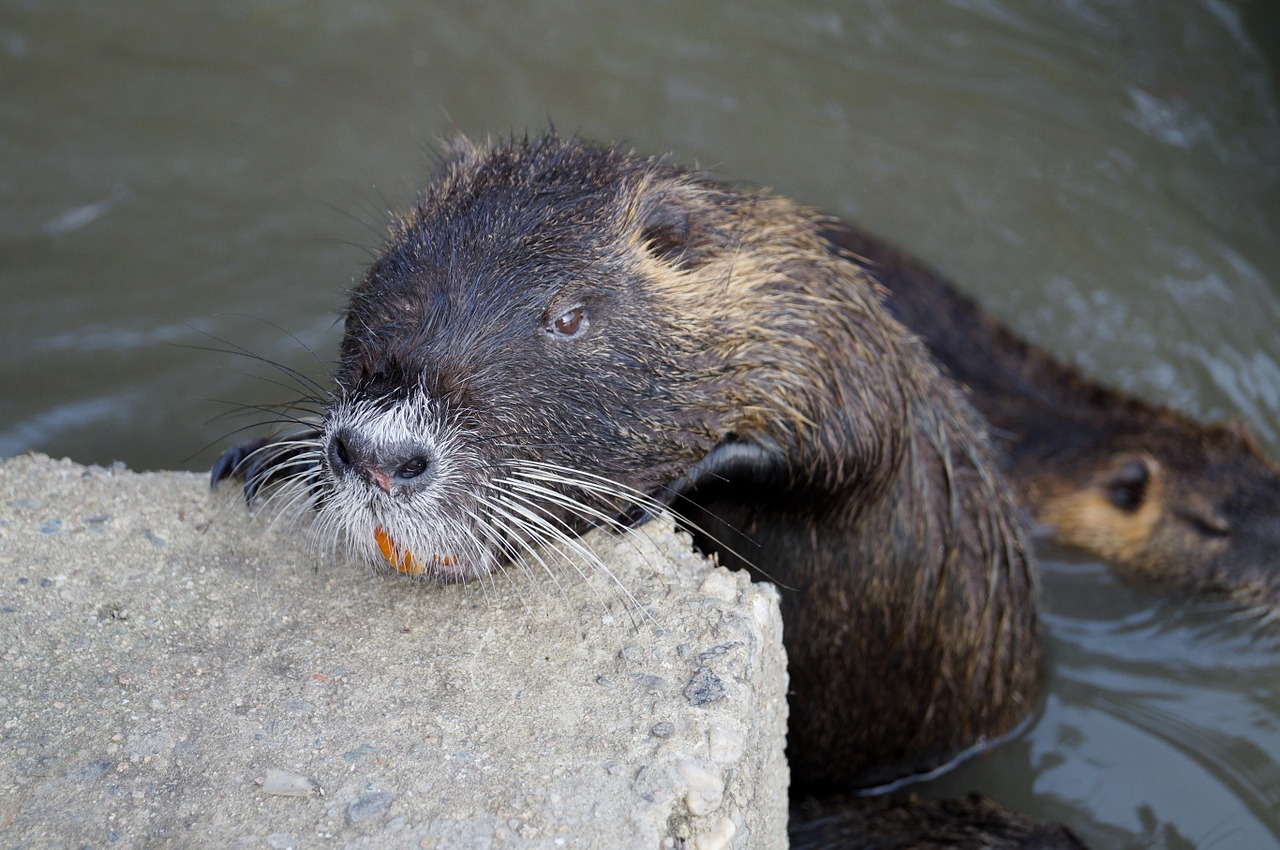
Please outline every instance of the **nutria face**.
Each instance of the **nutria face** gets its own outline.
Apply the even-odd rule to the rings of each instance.
[[[706,454],[725,434],[726,425],[715,399],[711,342],[654,289],[654,277],[671,277],[688,258],[689,224],[672,199],[680,190],[671,173],[657,165],[581,146],[546,146],[520,157],[463,152],[447,174],[394,229],[387,249],[351,297],[333,401],[319,437],[318,530],[351,552],[376,561],[393,545],[404,570],[456,581],[483,575],[505,559],[519,561],[540,541],[569,547],[577,530],[611,520],[652,496]]]
[[[1043,494],[1037,517],[1057,529],[1063,540],[1135,567],[1143,574],[1196,589],[1226,591],[1243,603],[1280,611],[1280,475],[1243,426],[1188,426],[1177,418],[1167,416],[1163,423],[1152,423],[1138,436],[1118,440],[1078,462],[1079,479],[1071,483],[1055,475],[1040,479]]]
[[[858,494],[874,499],[893,478],[905,442],[906,398],[936,376],[907,337],[885,317],[859,269],[829,252],[816,233],[813,214],[780,198],[731,190],[656,160],[549,136],[485,149],[459,144],[445,170],[409,213],[396,221],[384,251],[351,296],[334,388],[318,425],[230,450],[216,463],[212,477],[243,476],[248,497],[287,508],[313,506],[321,544],[451,582],[483,575],[505,560],[527,565],[541,542],[582,555],[575,538],[586,526],[646,516],[710,477],[789,482],[815,490],[814,505],[844,505]]]

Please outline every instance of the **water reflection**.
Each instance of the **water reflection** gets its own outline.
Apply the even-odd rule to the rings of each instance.
[[[1048,695],[1038,721],[1022,738],[929,785],[929,793],[954,795],[974,786],[985,787],[1017,807],[1066,821],[1093,847],[1265,847],[1280,841],[1280,767],[1274,756],[1280,749],[1280,627],[1262,626],[1224,602],[1187,603],[1158,588],[1126,582],[1101,565],[1070,560],[1065,552],[1049,551],[1044,562],[1051,676]]]

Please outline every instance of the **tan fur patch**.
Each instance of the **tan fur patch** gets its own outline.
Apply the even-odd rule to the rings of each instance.
[[[1152,458],[1145,458],[1151,477],[1141,504],[1136,511],[1127,512],[1114,505],[1101,487],[1096,485],[1081,489],[1052,492],[1043,499],[1037,519],[1056,528],[1063,542],[1096,552],[1107,560],[1133,561],[1141,559],[1164,515],[1164,477],[1162,467]]]

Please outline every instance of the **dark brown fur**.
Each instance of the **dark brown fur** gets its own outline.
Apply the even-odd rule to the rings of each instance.
[[[934,800],[911,795],[891,795],[879,797],[847,797],[808,802],[792,817],[791,850],[994,850],[1084,850],[1084,845],[1065,826],[1029,820],[1015,814],[986,797],[974,794],[962,799]]]
[[[832,224],[826,232],[835,244],[855,257],[890,291],[888,305],[895,316],[924,339],[931,352],[969,392],[973,404],[991,422],[1008,459],[1007,470],[1024,502],[1054,539],[1081,548],[1150,577],[1194,590],[1224,592],[1244,603],[1280,613],[1280,472],[1242,425],[1204,425],[1167,407],[1157,406],[1103,386],[1012,334],[936,272],[857,230]]]
[[[916,339],[890,317],[865,272],[829,250],[813,212],[774,196],[736,191],[663,163],[554,136],[477,150],[463,143],[414,209],[394,226],[385,251],[352,295],[330,414],[357,404],[376,410],[410,403],[418,389],[428,397],[433,426],[456,428],[467,462],[458,517],[483,515],[487,471],[523,458],[618,482],[617,496],[607,499],[569,483],[556,488],[592,510],[624,512],[633,492],[673,505],[706,546],[732,565],[754,564],[781,584],[792,688],[789,757],[798,788],[860,787],[931,769],[1010,732],[1031,711],[1040,677],[1034,584],[1020,520],[984,438],[984,425]],[[239,472],[255,494],[278,477],[313,487],[322,512],[357,489],[379,515],[412,514],[432,484],[435,446],[377,444],[367,435],[320,425],[299,439],[230,451],[214,470],[214,480]],[[427,538],[406,548],[430,553],[442,579],[454,580],[487,570],[473,555],[457,556],[457,540]],[[368,553],[375,520],[340,516],[342,539]],[[578,525],[590,514],[554,503],[540,508],[549,523]],[[503,557],[522,552],[521,530],[506,529],[491,546]],[[583,334],[559,334],[559,322],[580,308],[589,321]],[[397,535],[429,534],[408,521]]]

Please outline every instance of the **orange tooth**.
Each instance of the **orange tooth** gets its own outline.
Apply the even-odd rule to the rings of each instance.
[[[397,546],[381,527],[376,527],[374,533],[375,539],[380,550],[388,562],[401,572],[410,575],[418,575],[424,571],[425,565],[410,552]]]

